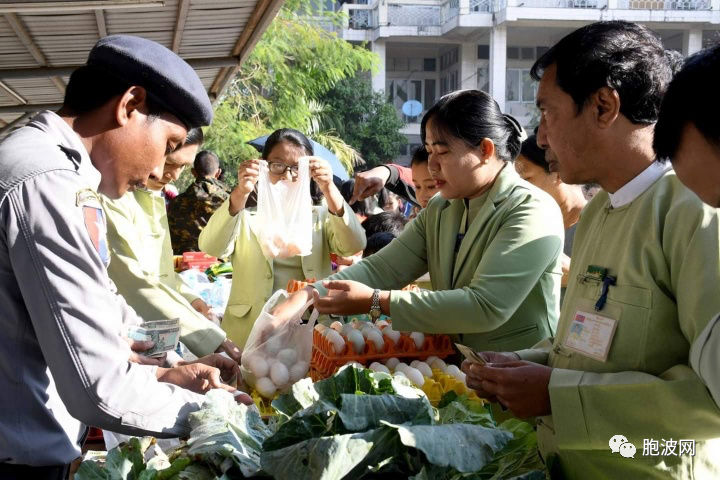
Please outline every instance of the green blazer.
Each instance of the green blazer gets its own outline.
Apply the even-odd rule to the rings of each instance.
[[[536,342],[554,334],[559,314],[561,268],[559,257],[563,247],[564,231],[561,213],[556,203],[550,196],[521,179],[510,164],[502,171],[488,193],[485,203],[468,229],[454,262],[454,252],[458,231],[465,207],[462,200],[446,200],[437,195],[401,235],[378,253],[330,278],[334,280],[355,280],[375,288],[391,290],[390,313],[394,327],[399,330],[435,333],[460,334],[464,343],[478,350],[507,351],[532,346]],[[398,290],[429,271],[433,291],[405,292]],[[315,284],[319,291],[326,292],[320,284]]]
[[[235,216],[229,215],[229,199],[212,216],[200,234],[198,241],[201,250],[211,255],[228,259],[232,262],[234,272],[228,306],[224,314],[222,326],[228,337],[239,346],[243,347],[262,308],[273,293],[273,261],[264,257],[258,238],[258,223],[263,220],[257,217],[255,210],[244,209]],[[330,214],[326,205],[313,207],[313,228],[312,253],[302,258],[302,267],[305,278],[324,279],[332,273],[330,254],[335,253],[342,256],[349,256],[365,248],[366,240],[364,231],[349,205],[345,204],[344,215],[340,217]]]

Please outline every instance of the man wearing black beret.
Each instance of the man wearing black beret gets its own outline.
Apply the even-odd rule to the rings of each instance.
[[[187,415],[200,407],[204,397],[197,395],[220,385],[218,366],[226,372],[238,369],[236,364],[215,356],[200,363],[170,369],[128,362],[133,353],[122,337],[128,326],[142,321],[114,291],[106,271],[108,256],[104,214],[97,193],[113,198],[145,185],[151,175],[161,177],[165,156],[183,144],[188,129],[210,124],[213,112],[203,85],[191,67],[171,51],[151,41],[131,36],[110,36],[100,41],[90,52],[87,65],[75,71],[70,78],[63,107],[58,113],[44,112],[0,142],[0,376],[0,478],[66,479],[69,464],[79,456],[87,424],[126,434],[174,437],[189,434]]]

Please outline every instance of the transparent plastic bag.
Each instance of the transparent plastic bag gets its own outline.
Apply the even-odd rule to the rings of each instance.
[[[289,321],[280,323],[270,312],[276,305],[286,300],[289,296],[285,290],[278,290],[268,301],[263,308],[252,329],[242,356],[241,372],[245,381],[265,398],[273,398],[275,394],[289,391],[293,384],[306,376],[309,370],[312,351],[312,339],[314,326],[319,314],[315,309],[308,322],[303,325],[302,320],[303,313],[311,306],[312,301],[308,302],[295,317]]]
[[[310,193],[309,157],[300,157],[298,164],[298,175],[295,181],[280,181],[273,185],[269,177],[270,173],[266,161],[262,162],[257,188],[258,192],[257,215],[259,221],[259,239],[262,250],[266,258],[286,258],[298,255],[303,256],[310,255],[312,248],[312,202]]]

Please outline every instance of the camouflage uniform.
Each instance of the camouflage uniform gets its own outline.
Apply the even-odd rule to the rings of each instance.
[[[168,210],[168,218],[174,254],[192,251],[199,251],[198,244],[198,238],[200,233],[213,213],[229,196],[231,189],[228,185],[214,178],[200,178],[189,186],[187,190],[171,201]]]

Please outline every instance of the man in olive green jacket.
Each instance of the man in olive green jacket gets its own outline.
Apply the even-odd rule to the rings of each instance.
[[[597,183],[605,190],[592,199],[582,214],[576,234],[568,288],[556,336],[528,350],[511,353],[482,352],[489,365],[464,365],[469,386],[485,397],[499,402],[521,417],[538,416],[538,445],[552,478],[589,479],[673,478],[678,479],[720,478],[720,411],[703,381],[689,363],[691,347],[720,306],[720,214],[703,203],[678,180],[670,166],[656,161],[652,148],[653,128],[663,95],[677,66],[673,53],[665,52],[658,37],[645,27],[625,22],[598,22],[571,33],[541,57],[531,71],[540,81],[537,99],[542,115],[537,139],[540,146],[549,146],[558,158],[549,165],[567,184]]]

